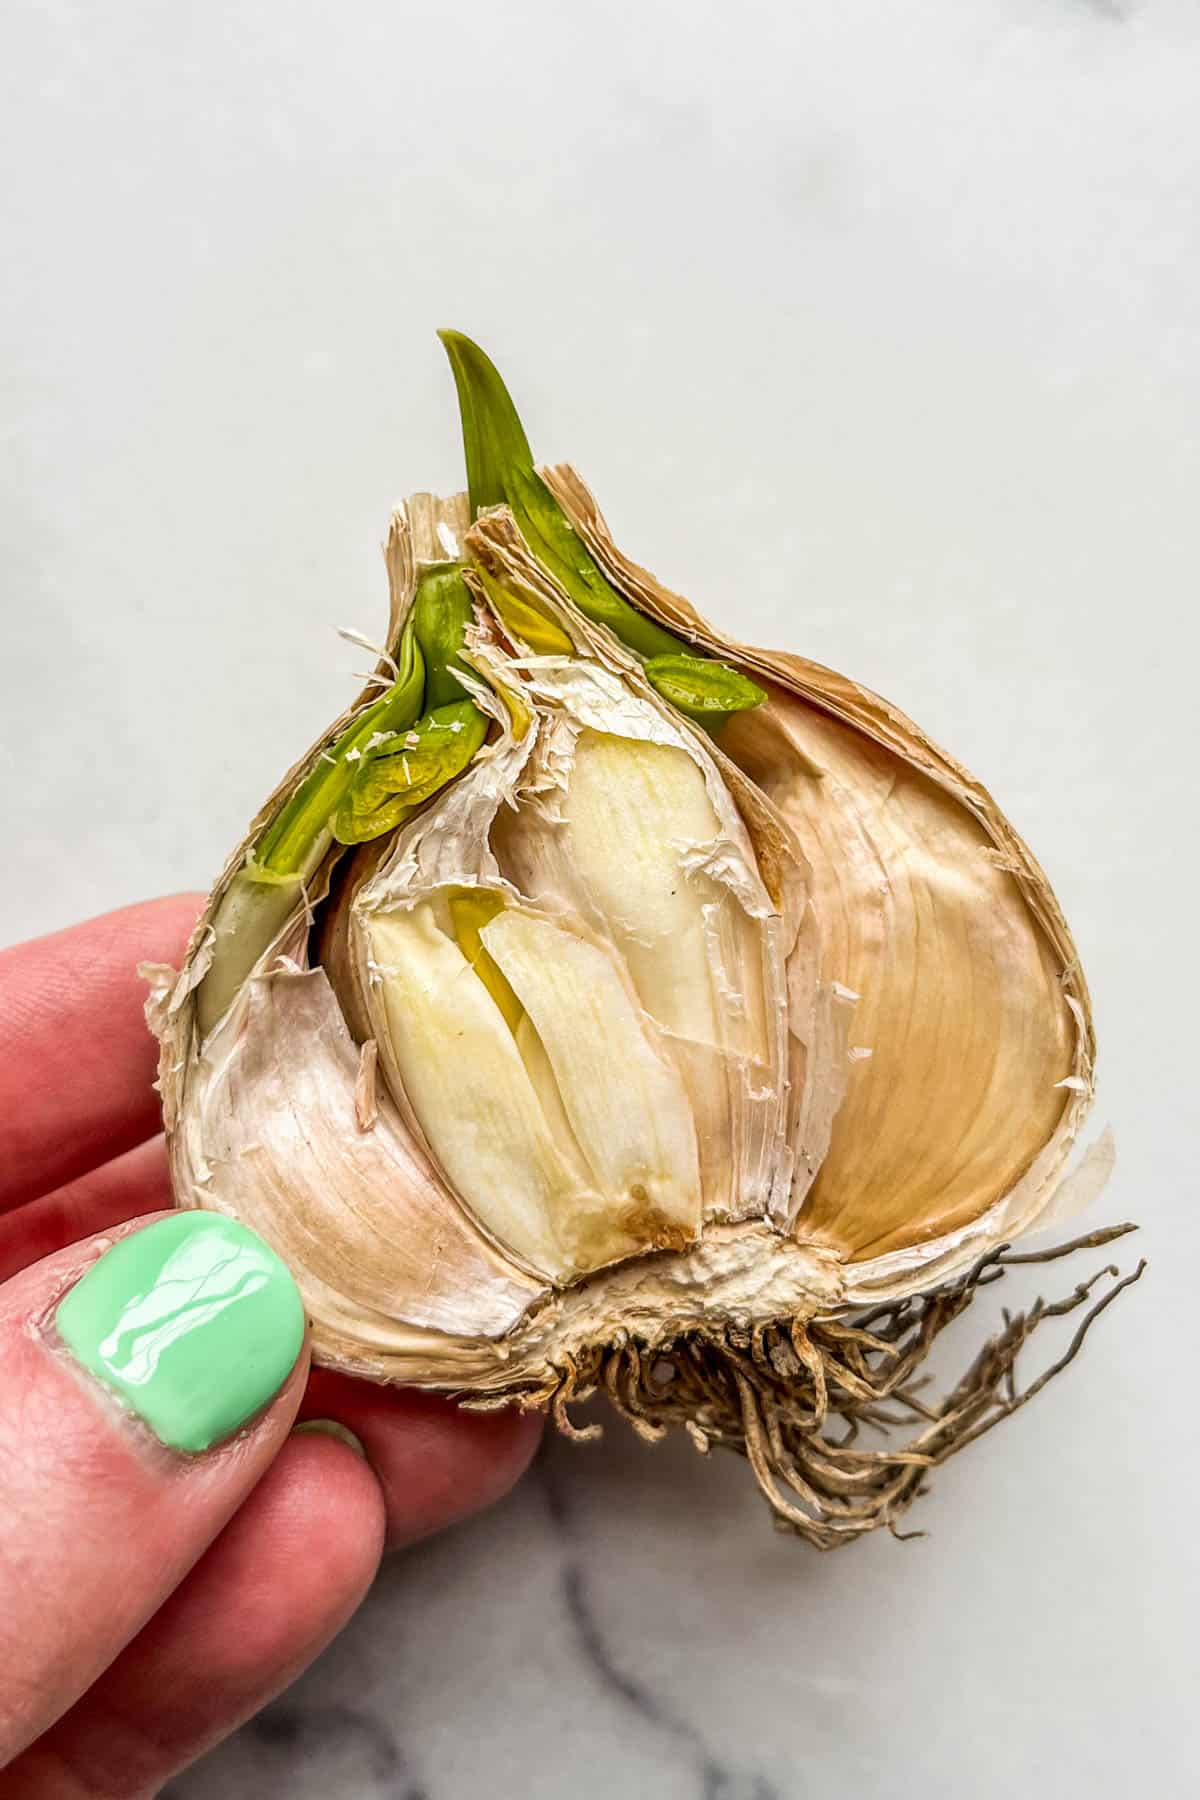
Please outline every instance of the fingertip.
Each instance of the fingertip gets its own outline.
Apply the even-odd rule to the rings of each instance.
[[[274,1689],[341,1628],[362,1600],[376,1572],[386,1540],[386,1511],[380,1483],[364,1459],[344,1444],[322,1435],[292,1435],[190,1579],[166,1604],[140,1641],[143,1657],[149,1644],[183,1643],[199,1665],[217,1671],[228,1698],[258,1686],[268,1671]]]
[[[303,1305],[291,1276],[266,1245],[219,1215],[176,1212],[131,1222],[54,1254],[18,1274],[0,1289],[0,1505],[7,1555],[0,1559],[0,1640],[22,1648],[26,1690],[22,1709],[0,1723],[0,1757],[15,1754],[67,1710],[145,1625],[247,1499],[287,1439],[307,1380],[309,1352]]]
[[[209,1692],[196,1697],[196,1717],[174,1722],[181,1736],[193,1736],[233,1711],[244,1716],[249,1695],[256,1706],[287,1681],[347,1622],[371,1584],[384,1548],[387,1518],[380,1484],[365,1461],[345,1445],[327,1437],[292,1435],[192,1574],[162,1608],[128,1653],[131,1663],[152,1669],[157,1657],[179,1654],[208,1672]]]
[[[347,1622],[371,1584],[385,1545],[386,1517],[381,1485],[362,1457],[332,1438],[292,1435],[192,1576],[166,1604],[139,1641],[142,1660],[154,1661],[147,1649],[172,1644],[220,1679],[228,1699],[256,1688],[269,1676],[271,1691],[290,1678]]]
[[[514,1407],[491,1413],[471,1413],[455,1408],[459,1420],[469,1420],[476,1451],[486,1459],[490,1475],[490,1490],[482,1503],[486,1505],[502,1498],[524,1474],[537,1450],[544,1429],[544,1415],[536,1411],[522,1411]]]
[[[337,1598],[344,1622],[360,1601],[374,1575],[384,1548],[387,1524],[385,1501],[380,1481],[364,1456],[343,1442],[326,1434],[292,1433],[249,1503],[270,1513],[271,1536],[304,1539],[306,1562],[318,1565],[322,1580],[312,1579],[313,1590]]]
[[[22,1793],[59,1794],[70,1771],[72,1794],[158,1793],[161,1784],[269,1701],[304,1669],[347,1621],[367,1592],[383,1552],[387,1516],[380,1485],[361,1456],[327,1435],[290,1436],[252,1493],[189,1575],[74,1709],[53,1728],[14,1770]]]
[[[359,1438],[380,1484],[387,1509],[387,1547],[400,1548],[494,1504],[515,1485],[531,1460],[541,1435],[541,1415],[509,1409],[485,1413],[467,1411],[445,1396],[414,1390],[376,1387],[325,1371],[313,1371],[301,1412],[302,1418],[334,1418]]]

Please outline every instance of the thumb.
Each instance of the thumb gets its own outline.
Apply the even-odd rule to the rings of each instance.
[[[158,1609],[264,1473],[288,1432],[300,1401],[308,1364],[303,1306],[295,1283],[280,1259],[247,1228],[213,1213],[178,1212],[79,1243],[27,1269],[0,1288],[0,1516],[4,1521],[4,1554],[0,1561],[0,1767],[64,1713]]]

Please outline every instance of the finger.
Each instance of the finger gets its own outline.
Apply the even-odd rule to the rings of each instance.
[[[262,1706],[300,1673],[345,1622],[366,1592],[382,1552],[385,1514],[379,1487],[362,1457],[328,1438],[300,1437],[290,1440],[248,1500],[176,1592],[82,1700],[8,1771],[9,1779],[25,1800],[94,1800],[95,1795],[147,1796]]]
[[[31,1799],[73,1800],[99,1792],[148,1793],[278,1692],[337,1630],[370,1581],[388,1524],[395,1544],[450,1523],[498,1498],[520,1474],[538,1438],[538,1422],[506,1415],[471,1415],[434,1396],[379,1390],[314,1370],[302,1412],[334,1411],[364,1434],[384,1471],[388,1495],[364,1462],[340,1444],[315,1437],[293,1438],[217,1543],[169,1602],[75,1709],[15,1766]]]
[[[444,1397],[415,1390],[377,1387],[326,1371],[314,1370],[301,1409],[301,1419],[331,1418],[345,1425],[362,1443],[382,1487],[387,1514],[387,1547],[400,1548],[488,1506],[508,1491],[526,1468],[539,1442],[542,1421],[537,1414],[509,1411],[470,1413]]]
[[[360,1437],[365,1432],[387,1484],[391,1541],[409,1542],[452,1521],[437,1506],[438,1496],[410,1479],[410,1442],[420,1441],[443,1494],[459,1498],[468,1512],[503,1494],[519,1476],[536,1446],[541,1426],[535,1417],[509,1412],[482,1414],[468,1413],[440,1397],[408,1390],[376,1388],[314,1369],[300,1415],[305,1418],[334,1417],[347,1421]],[[170,1182],[163,1139],[155,1139],[65,1188],[0,1221],[0,1278],[97,1230],[170,1205]],[[476,1477],[486,1484],[482,1493],[471,1484]]]
[[[5,1552],[0,1561],[0,1764],[61,1716],[158,1609],[262,1476],[292,1423],[307,1372],[303,1309],[294,1282],[279,1259],[247,1229],[212,1213],[178,1212],[72,1247],[16,1275],[0,1292],[0,1516]]]
[[[179,962],[198,911],[199,897],[182,895],[130,907],[0,953],[0,1209],[15,1206],[66,1183],[153,1135],[159,1127],[159,1103],[153,1089],[157,1049],[142,1017],[146,988],[135,972],[139,961]]]
[[[0,1283],[35,1261],[91,1235],[138,1216],[169,1209],[173,1201],[164,1138],[153,1138],[50,1194],[0,1216]]]

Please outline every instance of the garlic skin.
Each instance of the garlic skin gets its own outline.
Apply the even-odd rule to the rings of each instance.
[[[407,1266],[425,1260],[419,1302],[393,1285],[399,1355],[409,1327],[447,1332],[427,1373],[498,1357],[498,1382],[549,1382],[552,1366],[522,1364],[522,1341],[544,1297],[633,1256],[687,1255],[710,1226],[764,1218],[818,1255],[803,1278],[823,1294],[837,1268],[838,1301],[896,1296],[932,1268],[944,1281],[1044,1201],[1088,1093],[1060,1081],[1091,1066],[1086,1014],[1012,872],[998,866],[976,812],[874,740],[774,685],[765,706],[733,720],[715,751],[649,692],[632,660],[566,611],[500,512],[473,526],[481,561],[563,616],[575,652],[530,658],[492,633],[476,644],[479,675],[520,687],[528,718],[520,737],[492,693],[498,740],[393,838],[348,907],[344,967],[308,971],[302,899],[242,991],[235,1015],[197,1044],[186,995],[174,1003],[171,1094],[194,1152],[175,1177],[182,1198],[238,1212],[291,1257],[310,1306],[320,1355],[330,1292],[339,1292],[337,1364],[365,1373],[387,1373],[380,1320],[359,1355],[342,1342],[347,1294],[326,1276],[344,1207],[377,1234],[373,1272],[389,1283],[388,1241],[402,1205]],[[462,519],[459,501],[401,510],[390,535],[395,647],[420,568],[413,521],[425,517],[425,556],[442,553],[437,527]],[[509,1020],[455,937],[451,910],[467,895],[492,896],[471,945],[506,982]],[[648,612],[677,615],[623,564],[571,485],[575,521]],[[312,1121],[306,1147],[272,1138],[273,1081],[290,1091],[305,1070],[312,1093],[288,1103],[288,1119]],[[384,1120],[363,1133],[355,1109],[361,1057],[352,1037],[372,1048]],[[451,1241],[512,1272],[498,1311],[478,1313],[493,1283],[445,1251]],[[814,1091],[825,1091],[829,1147],[800,1143]],[[730,1288],[729,1321],[754,1328],[754,1281]],[[310,1172],[334,1162],[357,1170],[316,1197]],[[202,930],[180,986],[196,986],[208,945]],[[923,961],[919,936],[936,919],[937,957]],[[808,1021],[813,1039],[798,1058],[791,1023]],[[246,1168],[257,1163],[253,1182],[280,1199],[250,1202]],[[327,1056],[338,1009],[354,1026]],[[387,1146],[389,1175],[357,1166]],[[301,1007],[290,994],[306,982],[323,996]],[[291,1213],[285,1247],[274,1214]],[[755,781],[752,809],[738,772]]]
[[[969,1299],[972,1265],[1046,1216],[1091,1097],[1093,1039],[1089,998],[1066,924],[1041,870],[987,792],[895,709],[846,678],[794,656],[755,651],[722,636],[618,551],[580,478],[560,467],[541,477],[610,583],[642,615],[765,685],[766,703],[731,717],[714,742],[674,709],[614,634],[582,616],[528,550],[508,511],[418,495],[394,515],[385,552],[393,600],[386,656],[397,658],[422,571],[463,554],[475,611],[460,678],[489,735],[466,769],[379,842],[348,852],[331,841],[276,913],[251,965],[209,982],[243,871],[280,806],[378,693],[370,689],[283,781],[218,881],[180,973],[157,972],[148,1015],[162,1042],[161,1083],[177,1203],[226,1210],[256,1228],[290,1263],[306,1299],[317,1360],[351,1373],[452,1391],[476,1404],[552,1405],[566,1430],[565,1402],[598,1381],[647,1436],[669,1421],[747,1454],[779,1517],[823,1548],[895,1520],[920,1487],[904,1460],[845,1479],[828,1474],[839,1445],[818,1433],[833,1396],[852,1409],[857,1382],[878,1397],[877,1337],[847,1363],[855,1307],[883,1308],[903,1341],[911,1298],[937,1287],[947,1319]],[[653,1359],[668,1349],[677,1389],[659,1394]],[[937,1461],[975,1428],[972,1415],[930,1453]]]
[[[804,850],[821,937],[821,981],[854,993],[853,1044],[870,1053],[851,1062],[829,1149],[798,1226],[846,1260],[850,1298],[894,1298],[960,1271],[990,1245],[1031,1228],[1049,1206],[1092,1099],[1095,1048],[1090,999],[1076,947],[1045,874],[987,790],[893,706],[845,677],[803,658],[734,645],[617,549],[590,494],[572,470],[545,470],[547,484],[610,578],[650,614],[718,654],[732,654],[768,687],[767,704],[729,722],[721,745],[782,813]]]

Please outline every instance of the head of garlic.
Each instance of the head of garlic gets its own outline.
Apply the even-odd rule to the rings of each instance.
[[[1021,1402],[1008,1380],[1017,1351],[1047,1311],[1015,1316],[941,1408],[910,1392],[921,1359],[1016,1235],[1073,1213],[1099,1184],[1106,1145],[1064,1183],[1063,1168],[1091,1097],[1093,1042],[1088,996],[1067,927],[1043,873],[987,792],[897,710],[848,679],[793,655],[755,651],[722,636],[617,550],[589,493],[569,468],[537,469],[497,371],[468,339],[445,333],[462,409],[470,491],[446,501],[418,495],[395,513],[385,548],[392,607],[386,650],[370,688],[281,782],[219,878],[180,972],[154,971],[149,1017],[161,1040],[161,1081],[176,1201],[239,1216],[285,1256],[305,1294],[318,1360],[368,1378],[446,1389],[474,1405],[548,1405],[568,1431],[567,1403],[599,1385],[645,1436],[681,1422],[696,1441],[743,1451],[783,1525],[826,1549],[899,1518],[936,1464]],[[859,1449],[844,1433],[889,1400],[913,1421],[900,1449]]]

